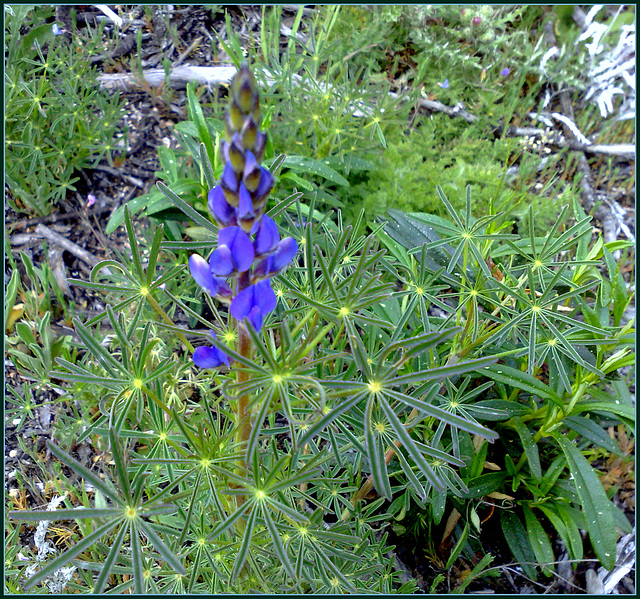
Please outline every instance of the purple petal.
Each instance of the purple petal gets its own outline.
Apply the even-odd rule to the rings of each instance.
[[[193,358],[194,364],[200,368],[217,368],[223,365],[229,366],[229,359],[225,354],[216,347],[203,346],[198,348],[194,351]]]
[[[258,162],[261,162],[266,146],[266,140],[267,138],[265,132],[258,132],[256,136],[256,140],[253,152]]]
[[[198,285],[213,296],[218,293],[218,284],[212,275],[210,267],[206,260],[196,253],[189,257],[189,267],[192,276]]]
[[[260,182],[253,195],[256,202],[259,202],[267,196],[271,190],[274,184],[274,179],[270,172],[266,168],[262,167],[261,170],[261,175]]]
[[[256,255],[263,255],[272,252],[276,247],[280,239],[277,225],[269,216],[264,215],[260,221],[260,224],[254,240],[254,246]]]
[[[225,226],[236,225],[236,210],[226,201],[223,189],[220,185],[218,185],[208,192],[208,206],[210,211],[221,225]]]
[[[227,276],[234,272],[235,269],[231,251],[229,247],[225,245],[221,245],[211,254],[209,264],[211,272],[218,276]]]
[[[219,246],[225,245],[230,249],[235,268],[238,272],[245,272],[252,266],[255,256],[253,244],[247,234],[239,227],[227,227],[220,231],[218,242]]]
[[[248,217],[253,217],[254,215],[252,198],[249,192],[243,182],[240,185],[239,195],[238,218],[241,220],[247,220]]]
[[[268,256],[258,263],[254,269],[253,274],[253,278],[252,280],[256,281],[267,278],[273,270],[272,265],[273,259],[273,255]]]
[[[243,175],[243,181],[248,190],[254,192],[257,188],[261,179],[261,168],[252,152],[248,151],[246,153],[246,160]]]
[[[444,82],[440,83],[438,83],[439,86],[444,89],[448,89],[449,87],[449,81],[447,77]]]
[[[233,192],[237,192],[238,186],[238,179],[232,167],[230,162],[227,162],[224,168],[220,181],[220,183],[223,187],[223,188]]]
[[[261,311],[258,306],[254,306],[254,307],[247,316],[248,320],[256,331],[257,333],[261,330],[263,322],[263,316]]]
[[[256,302],[255,302],[260,308],[263,315],[265,315],[274,310],[277,304],[277,298],[271,286],[270,280],[264,280],[253,285]]]
[[[241,320],[247,316],[254,307],[254,289],[255,285],[252,285],[241,291],[240,291],[232,301],[230,305],[230,314],[237,320]]]
[[[237,294],[230,306],[230,314],[237,320],[241,320],[249,316],[254,308],[258,307],[262,317],[276,308],[277,302],[277,298],[272,288],[269,280],[265,280],[250,286]]]
[[[503,77],[507,77],[510,73],[510,69],[507,67],[506,67],[501,71],[500,75]]]
[[[288,237],[279,242],[276,252],[273,254],[271,267],[272,271],[280,271],[291,262],[298,250],[298,246],[296,241],[293,237]]]
[[[228,299],[232,297],[233,293],[230,287],[225,279],[221,278],[215,278],[219,286],[217,296]]]

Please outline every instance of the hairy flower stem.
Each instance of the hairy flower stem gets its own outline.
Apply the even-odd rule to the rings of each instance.
[[[251,433],[251,411],[249,407],[249,396],[245,394],[238,398],[236,410],[237,422],[237,427],[236,440],[242,455],[238,463],[238,474],[242,476],[247,476],[246,449],[247,443]],[[248,332],[243,323],[237,322],[238,342],[238,353],[249,360],[251,352],[251,339]],[[248,273],[243,273],[238,279],[236,293],[240,292],[250,284]],[[237,374],[238,383],[244,383],[250,379],[250,374],[239,368]],[[243,496],[237,495],[237,505],[239,506],[246,500]]]

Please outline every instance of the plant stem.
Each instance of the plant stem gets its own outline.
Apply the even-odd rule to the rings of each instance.
[[[247,475],[246,451],[247,443],[251,433],[251,411],[249,405],[249,399],[248,395],[244,394],[238,397],[236,409],[236,421],[237,429],[236,438],[239,448],[242,452],[242,456],[239,460],[238,465],[238,473],[241,477]],[[251,340],[247,330],[242,322],[237,322],[238,342],[238,353],[247,358],[250,358],[251,350]],[[242,273],[237,282],[236,291],[236,295],[249,286],[250,284],[248,273]],[[249,380],[250,374],[241,369],[237,369],[237,376],[238,383],[243,383]],[[246,500],[243,496],[237,495],[237,505],[239,506]]]
[[[153,309],[166,323],[175,327],[175,323],[173,321],[161,307],[157,302],[150,292],[147,289],[147,292],[142,294]],[[194,349],[193,345],[186,339],[182,333],[177,332],[177,334],[181,340],[185,345],[190,353],[193,353]]]

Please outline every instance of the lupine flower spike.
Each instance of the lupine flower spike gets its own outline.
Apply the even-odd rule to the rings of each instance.
[[[225,165],[219,183],[208,193],[208,208],[220,227],[217,248],[212,252],[208,261],[198,255],[192,255],[189,260],[190,273],[201,288],[212,296],[230,305],[230,315],[240,322],[246,317],[256,331],[260,330],[265,318],[276,307],[277,299],[271,285],[270,278],[280,273],[292,260],[298,249],[297,243],[291,236],[281,240],[276,223],[263,213],[274,182],[271,173],[261,165],[267,138],[265,133],[260,131],[260,110],[259,95],[255,78],[245,63],[237,72],[230,84],[230,103],[225,119],[225,137],[220,150]],[[227,357],[216,348],[202,347],[194,353],[194,363],[201,368],[213,368],[229,364]]]

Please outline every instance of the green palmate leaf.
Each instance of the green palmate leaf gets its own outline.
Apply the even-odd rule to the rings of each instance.
[[[281,536],[277,526],[266,507],[262,504],[262,515],[274,545],[277,556],[288,575],[295,580],[296,574],[287,552],[283,544]]]
[[[483,437],[492,441],[498,438],[498,434],[470,420],[443,409],[420,400],[406,394],[389,389],[384,389],[385,394],[404,403],[426,415],[431,416],[448,424],[455,427]]]
[[[472,371],[478,371],[495,363],[498,358],[491,356],[480,358],[451,364],[397,377],[393,379],[394,384],[411,384],[429,382],[446,378],[453,377]],[[416,393],[421,393],[427,385],[422,385],[417,389]]]
[[[555,559],[552,546],[548,536],[535,515],[529,507],[525,506],[523,508],[528,536],[532,548],[538,562],[541,566],[542,573],[546,576],[550,576],[554,573],[551,565]]]
[[[514,418],[513,421],[514,426],[521,440],[529,466],[531,473],[536,480],[540,481],[542,476],[542,471],[540,463],[540,459],[537,445],[534,440],[532,433],[530,431],[520,418]]]
[[[214,150],[209,130],[206,123],[202,109],[198,100],[195,95],[195,84],[191,83],[187,87],[187,91],[188,107],[191,121],[195,122],[200,140],[206,148],[206,151],[209,157],[214,157]]]
[[[473,404],[473,412],[475,417],[481,420],[502,420],[527,414],[531,411],[529,407],[518,403],[514,401],[499,399],[491,399],[489,400],[481,400]]]
[[[215,187],[216,183],[213,167],[207,153],[207,149],[205,144],[201,142],[200,147],[200,162],[207,188],[211,190]]]
[[[256,523],[258,508],[254,505],[244,526],[243,536],[236,558],[232,572],[230,577],[233,579],[237,578],[245,562],[251,546],[251,541]]]
[[[387,358],[399,349],[402,349],[406,358],[419,354],[451,337],[457,333],[460,329],[459,327],[453,327],[440,331],[436,331],[417,336],[409,339],[404,339],[385,346],[378,357],[378,360],[381,366]]]
[[[125,534],[128,532],[129,527],[122,525],[116,537],[112,542],[111,548],[109,551],[98,576],[94,584],[93,590],[94,594],[102,594],[107,584],[108,579],[112,572],[112,568],[122,547]],[[140,542],[136,537],[135,541]]]
[[[507,472],[494,472],[490,473],[487,473],[470,480],[467,485],[469,490],[461,496],[465,498],[473,498],[485,496],[499,490],[503,487],[504,483],[508,476]]]
[[[372,475],[375,487],[380,495],[390,500],[392,499],[392,494],[384,452],[382,445],[376,437],[376,433],[372,419],[375,398],[372,394],[368,399],[365,411],[364,427],[365,437],[365,446],[371,465]]]
[[[444,486],[442,481],[438,478],[433,469],[426,460],[393,410],[386,400],[381,399],[379,403],[381,408],[385,414],[398,438],[420,470],[434,488],[439,491],[444,491]]]
[[[186,572],[178,557],[174,555],[154,529],[151,523],[140,519],[135,522],[140,529],[148,538],[156,550],[172,569],[182,575],[186,575]]]
[[[117,436],[116,429],[113,427],[109,427],[109,440],[118,478],[121,490],[126,497],[130,497],[131,493],[129,478],[126,465],[123,458],[121,446],[119,438]]]
[[[10,280],[6,287],[5,294],[5,316],[4,320],[5,324],[5,330],[6,332],[10,316],[14,306],[20,280],[20,276],[18,270],[13,270],[11,276]]]
[[[459,539],[451,553],[449,557],[445,566],[445,570],[451,568],[459,556],[462,552],[467,542],[469,534],[470,526],[468,521],[464,527]]]
[[[487,367],[483,372],[492,379],[530,393],[544,399],[549,399],[561,407],[565,406],[561,399],[553,389],[539,380],[525,372],[501,364]]]
[[[368,396],[368,391],[363,391],[343,401],[339,405],[332,408],[330,412],[326,414],[316,422],[310,426],[298,440],[298,447],[300,448],[310,441],[310,439],[332,423],[338,417],[348,411],[360,401]]]
[[[121,505],[122,500],[119,494],[113,487],[109,485],[94,472],[92,471],[51,442],[47,442],[47,446],[52,453],[75,473],[79,475],[99,490],[116,504]]]
[[[586,411],[593,412],[608,412],[626,420],[633,426],[635,422],[635,412],[633,408],[627,405],[622,404],[616,399],[610,402],[600,401],[589,401],[582,403],[578,403],[572,410],[571,415],[576,415]]]
[[[81,321],[74,319],[73,321],[75,326],[76,332],[93,356],[105,369],[111,376],[115,377],[116,373],[127,375],[127,371],[120,362],[115,359],[101,343],[94,339],[90,331]]]
[[[592,466],[568,438],[558,434],[555,437],[567,458],[569,469],[575,482],[576,488],[585,517],[587,529],[595,551],[596,555],[606,569],[610,570],[615,566],[617,534],[615,522],[609,500],[603,487],[597,475]]]
[[[347,179],[346,179],[336,171],[323,162],[305,157],[292,155],[287,155],[284,160],[283,165],[288,167],[298,172],[320,176],[327,180],[342,186],[347,187],[350,185]]]
[[[462,594],[469,584],[477,577],[490,565],[494,558],[491,554],[487,554],[477,563],[468,575],[460,585],[453,590],[453,594]]]
[[[41,521],[70,520],[90,518],[112,518],[123,514],[122,508],[79,508],[70,509],[61,509],[53,511],[49,510],[15,511],[11,511],[7,514],[10,518],[22,521],[29,521],[33,522]]]
[[[140,539],[140,530],[135,521],[131,523],[132,564],[133,570],[134,585],[135,593],[140,594],[144,594],[146,590],[146,582],[144,574],[142,555],[142,549]]]
[[[505,510],[501,510],[500,518],[503,534],[512,553],[521,566],[526,575],[534,581],[537,577],[536,569],[533,565],[536,560],[535,555],[531,546],[527,532],[520,519],[515,513]]]

